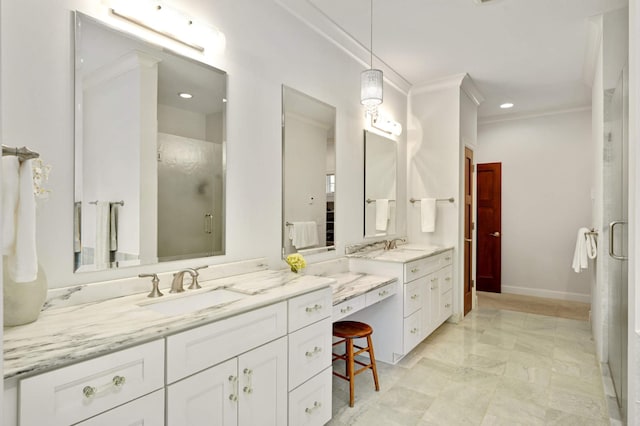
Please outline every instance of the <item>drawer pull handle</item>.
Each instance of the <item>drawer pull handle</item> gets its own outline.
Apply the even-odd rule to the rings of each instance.
[[[381,291],[377,294],[381,297],[383,297],[387,295],[388,294],[390,293],[386,290],[382,290],[384,291]]]
[[[447,261],[450,261],[451,259],[451,257],[445,257],[446,262]]]
[[[252,389],[251,387],[247,386],[246,385],[243,389],[244,392],[248,394],[251,394],[253,390]]]
[[[444,306],[447,308],[451,307],[451,304],[448,303]]]
[[[437,280],[437,276],[436,278],[432,278],[431,281],[432,282],[436,282]]]
[[[410,299],[415,300],[419,298],[419,295],[417,294],[415,294],[410,297],[412,298]]]
[[[447,277],[446,276],[445,281],[451,281],[451,277]]]
[[[410,330],[410,333],[415,334],[418,332],[418,328],[414,328]]]
[[[113,387],[117,389],[121,388],[126,382],[126,377],[117,375],[112,378],[112,382],[99,388],[92,386],[85,386],[82,391],[85,398],[90,399],[94,398],[98,393],[103,392]]]
[[[243,373],[247,376],[246,381],[248,383],[247,385],[243,387],[243,392],[247,394],[251,394],[253,392],[252,385],[252,375],[253,371],[252,370],[248,368],[243,368]]]
[[[306,357],[312,357],[322,352],[322,348],[315,346],[317,347],[314,347],[313,351],[308,351],[305,353]]]
[[[412,273],[415,273],[419,271],[419,268],[413,268],[409,271]]]
[[[252,374],[252,370],[248,368],[245,368],[243,371],[243,373],[250,376]]]
[[[233,394],[230,394],[229,396],[229,400],[233,401],[234,402],[238,400],[237,395]]]
[[[318,304],[313,305],[315,306],[310,307],[306,307],[305,311],[308,313],[314,312],[322,309],[322,305]]]
[[[439,288],[438,287],[437,285],[435,286],[431,286],[431,290],[435,290]]]
[[[238,397],[237,395],[238,391],[238,381],[236,376],[232,375],[231,374],[228,378],[229,382],[233,385],[233,390],[231,394],[229,396],[229,400],[234,402],[237,401]]]
[[[352,306],[348,306],[344,308],[341,308],[341,313],[346,313],[354,309],[353,308]]]
[[[320,402],[316,401],[315,400],[312,407],[310,407],[306,408],[305,411],[307,414],[311,414],[317,409],[321,407],[322,405]]]

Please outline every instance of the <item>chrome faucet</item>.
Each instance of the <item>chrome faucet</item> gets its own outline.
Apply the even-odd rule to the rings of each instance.
[[[170,293],[177,293],[184,292],[183,282],[184,280],[184,274],[187,273],[191,275],[193,281],[197,283],[197,278],[199,274],[195,269],[190,268],[186,268],[181,270],[173,275],[173,279],[171,287]]]
[[[144,277],[151,277],[152,279],[152,290],[148,295],[147,297],[153,298],[155,297],[159,297],[163,296],[163,295],[158,288],[159,283],[159,279],[157,275],[158,274],[152,273],[154,274],[139,274],[139,277],[143,278]]]
[[[395,238],[391,240],[385,240],[384,243],[384,250],[389,250],[396,249],[397,247],[397,243],[398,241],[402,242],[406,242],[406,240],[402,238]]]

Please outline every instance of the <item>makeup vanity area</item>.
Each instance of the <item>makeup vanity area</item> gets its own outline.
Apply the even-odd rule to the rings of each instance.
[[[282,89],[282,212],[280,233],[282,257],[296,252],[317,260],[297,274],[266,258],[221,263],[212,258],[226,254],[226,136],[227,73],[151,44],[78,12],[75,16],[75,101],[79,108],[76,116],[73,259],[74,273],[98,273],[130,267],[145,267],[144,273],[157,273],[163,297],[147,297],[152,288],[152,279],[132,276],[52,289],[37,322],[4,329],[4,378],[3,425],[106,425],[117,424],[186,425],[203,421],[227,425],[322,425],[330,421],[332,400],[332,322],[348,318],[371,324],[377,361],[395,364],[453,314],[453,248],[403,244],[384,250],[388,238],[394,239],[406,203],[397,196],[398,142],[371,129],[364,132],[363,244],[347,247],[346,256],[337,252],[335,231],[341,207],[336,200],[336,108],[285,85]],[[298,221],[314,222],[318,233],[317,245],[295,248],[289,226]],[[174,273],[187,270],[197,269],[201,288],[169,294]],[[201,89],[193,97],[210,100],[195,107],[176,99],[176,88],[189,83]],[[101,235],[96,226],[101,214],[119,226]],[[121,118],[145,110],[138,121]],[[126,165],[117,153],[127,148]],[[183,262],[174,268],[163,262]]]

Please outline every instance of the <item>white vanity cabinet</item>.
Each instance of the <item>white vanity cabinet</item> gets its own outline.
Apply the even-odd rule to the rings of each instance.
[[[276,426],[286,424],[287,414],[287,337],[280,338],[206,370],[167,386],[167,426],[198,425],[250,426],[259,424]]]
[[[160,389],[164,387],[164,340],[160,339],[155,341],[109,354],[20,380],[19,389],[19,417],[21,426],[42,425],[65,425],[74,424]],[[153,398],[144,403],[145,411],[164,413],[164,398]],[[133,409],[123,406],[116,415],[120,418],[128,418],[128,424],[139,418],[140,414]],[[92,424],[104,424],[96,419]]]
[[[397,277],[402,293],[394,302],[379,306],[372,310],[357,312],[351,317],[355,320],[362,321],[371,325],[374,331],[373,337],[377,360],[395,364],[414,348],[452,315],[453,291],[452,281],[453,275],[452,264],[453,250],[449,249],[436,254],[403,263],[361,258],[351,258],[352,271]]]
[[[330,288],[321,290],[294,298],[289,301],[289,396],[288,425],[293,426],[322,426],[331,419],[332,385],[332,371],[331,366],[332,354],[332,294]]]

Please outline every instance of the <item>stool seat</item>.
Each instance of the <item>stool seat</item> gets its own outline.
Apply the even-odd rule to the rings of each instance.
[[[362,338],[373,333],[372,328],[367,324],[361,322],[351,321],[341,321],[333,324],[333,335],[337,337],[344,338]]]
[[[372,327],[365,323],[354,321],[341,321],[333,323],[333,336],[342,339],[333,343],[333,346],[345,344],[345,353],[333,353],[333,361],[340,360],[344,360],[346,365],[346,376],[335,371],[332,373],[336,376],[349,381],[350,397],[349,403],[350,407],[354,407],[354,380],[356,375],[361,373],[367,369],[371,369],[373,376],[376,391],[379,391],[378,375],[371,336],[373,332]],[[366,363],[354,358],[364,352],[368,352],[370,362]],[[363,347],[354,344],[354,339],[366,339],[367,346]],[[355,363],[363,367],[359,369],[355,370]],[[359,349],[354,352],[354,348]]]

